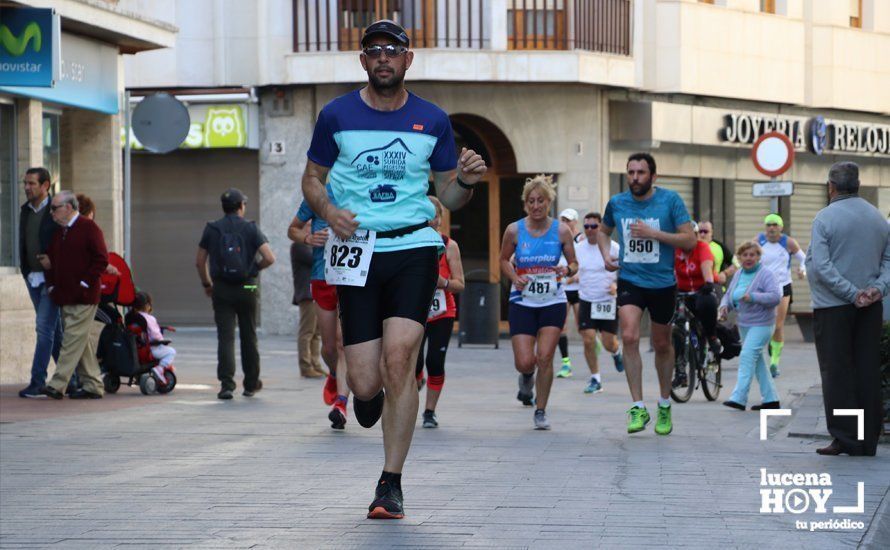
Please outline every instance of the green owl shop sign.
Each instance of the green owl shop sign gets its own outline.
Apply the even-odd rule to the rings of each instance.
[[[237,148],[256,148],[251,142],[248,128],[249,108],[246,104],[214,105],[198,105],[188,105],[191,122],[189,132],[179,149]],[[131,131],[130,140],[132,150],[144,150],[142,145]],[[121,147],[125,145],[125,129],[121,127]]]

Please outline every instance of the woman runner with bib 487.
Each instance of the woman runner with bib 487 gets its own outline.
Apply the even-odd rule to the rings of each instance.
[[[535,429],[546,430],[551,428],[545,412],[553,379],[553,357],[567,313],[564,278],[572,276],[578,271],[573,239],[569,227],[548,215],[556,193],[551,176],[539,175],[534,178],[527,179],[522,191],[522,198],[527,216],[511,224],[506,228],[501,247],[500,260],[502,273],[512,282],[508,315],[515,365],[520,374],[518,399],[528,406],[535,404],[534,421]],[[565,256],[568,266],[558,266],[561,254]],[[537,401],[533,395],[533,389],[537,390]],[[534,375],[537,367],[537,381]]]

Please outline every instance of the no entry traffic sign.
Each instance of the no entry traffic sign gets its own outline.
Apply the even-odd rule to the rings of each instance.
[[[779,132],[773,131],[761,135],[753,145],[752,154],[752,161],[759,172],[771,177],[776,177],[784,173],[791,167],[794,157],[794,146],[787,136]]]

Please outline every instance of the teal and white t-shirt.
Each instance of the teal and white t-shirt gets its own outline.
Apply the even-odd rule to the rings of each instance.
[[[427,197],[429,171],[446,172],[456,168],[457,158],[451,125],[447,114],[436,106],[410,93],[406,105],[395,111],[378,111],[365,104],[357,89],[332,101],[320,111],[307,157],[313,162],[330,168],[329,179],[338,207],[354,212],[360,228],[381,231],[398,229],[428,221],[435,217],[435,209]],[[388,252],[428,246],[442,247],[442,239],[434,229],[427,227],[404,236],[390,239],[377,239],[374,252]]]

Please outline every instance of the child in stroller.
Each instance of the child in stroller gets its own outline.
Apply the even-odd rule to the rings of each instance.
[[[167,330],[175,332],[172,327],[161,327],[156,318],[152,315],[153,307],[151,295],[147,292],[141,291],[136,293],[132,306],[131,312],[127,314],[126,324],[130,331],[136,335],[138,348],[142,356],[142,349],[147,347],[150,355],[157,363],[152,367],[152,371],[162,387],[167,386],[169,373],[174,372],[173,361],[177,351],[169,345],[171,341],[164,338],[163,331]]]

